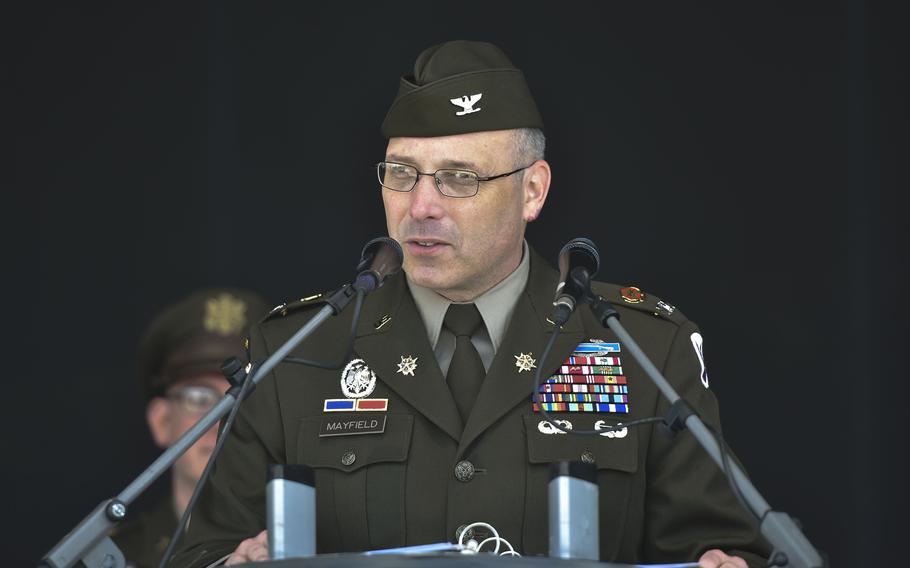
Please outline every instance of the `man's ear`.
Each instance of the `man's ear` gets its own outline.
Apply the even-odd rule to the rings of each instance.
[[[155,397],[148,403],[146,411],[146,419],[153,438],[155,442],[159,447],[164,448],[169,447],[173,441],[171,438],[171,410],[170,401],[162,397]]]
[[[525,221],[529,222],[538,218],[542,209],[548,194],[551,180],[551,170],[549,164],[544,160],[538,160],[528,167],[523,178],[522,184],[523,188],[524,205],[523,216]]]

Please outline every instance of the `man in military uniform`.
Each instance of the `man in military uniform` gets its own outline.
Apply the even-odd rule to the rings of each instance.
[[[550,462],[578,459],[597,466],[599,491],[600,559],[625,562],[674,562],[699,560],[706,567],[763,566],[767,551],[754,521],[737,503],[723,475],[687,432],[672,439],[653,426],[608,431],[608,426],[666,413],[667,405],[636,362],[586,308],[577,310],[562,329],[546,362],[539,355],[554,328],[550,320],[558,274],[524,242],[525,225],[539,216],[550,186],[550,167],[543,159],[543,124],[522,74],[497,47],[486,43],[458,41],[430,47],[417,58],[414,75],[404,77],[381,130],[389,140],[384,161],[377,165],[389,234],[404,247],[404,271],[366,299],[356,333],[353,358],[342,372],[280,364],[245,403],[192,520],[175,566],[202,566],[225,559],[227,564],[267,559],[264,492],[268,462],[307,464],[315,471],[318,552],[357,551],[456,540],[469,523],[488,522],[523,555],[548,553],[547,487]],[[718,404],[707,386],[697,327],[676,308],[634,288],[596,283],[593,289],[615,303],[626,327],[666,376],[709,424],[719,428]],[[313,299],[284,306],[251,331],[254,360],[273,352],[314,315],[321,301]],[[329,361],[342,356],[352,317],[352,310],[330,319],[293,355]],[[540,416],[531,378],[539,367],[548,378],[540,393],[555,422],[581,430],[604,429],[604,436],[562,435]]]
[[[264,300],[257,294],[242,290],[218,288],[197,291],[167,308],[153,320],[140,343],[139,364],[140,381],[147,400],[146,418],[155,443],[162,448],[169,447],[222,397],[229,384],[220,371],[221,362],[230,357],[245,357],[243,343],[249,324],[259,320],[268,311]],[[138,568],[155,568],[173,533],[214,446],[216,433],[214,427],[191,447],[171,468],[171,494],[134,520],[130,520],[114,529],[113,539],[123,552],[128,563]]]

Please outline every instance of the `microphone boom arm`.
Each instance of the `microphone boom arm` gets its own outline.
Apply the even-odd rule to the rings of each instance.
[[[790,516],[783,512],[773,510],[735,461],[727,459],[717,439],[695,412],[683,410],[680,419],[715,463],[724,470],[729,470],[734,484],[748,509],[760,520],[760,532],[775,547],[771,560],[774,565],[797,568],[823,568],[825,564],[822,558]],[[611,329],[671,405],[671,412],[680,407],[686,409],[684,401],[620,323],[618,314],[606,298],[591,295],[591,308],[601,325]]]

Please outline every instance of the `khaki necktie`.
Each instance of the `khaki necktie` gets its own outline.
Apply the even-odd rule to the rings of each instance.
[[[471,341],[471,336],[483,323],[482,317],[475,304],[450,304],[443,323],[456,337],[456,345],[446,377],[447,382],[455,400],[458,409],[464,421],[468,418],[486,373],[483,363],[476,349]]]

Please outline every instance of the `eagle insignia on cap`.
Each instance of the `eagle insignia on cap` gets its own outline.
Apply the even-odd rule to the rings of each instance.
[[[207,299],[205,303],[205,312],[203,320],[203,326],[206,331],[223,336],[238,335],[244,328],[247,322],[246,313],[247,307],[245,302],[227,293],[223,293],[215,297]]]
[[[473,105],[477,103],[482,98],[483,94],[481,92],[470,96],[467,95],[457,98],[450,99],[450,102],[454,105],[462,108],[462,110],[455,113],[457,117],[483,110],[480,108],[474,108]]]

